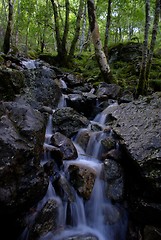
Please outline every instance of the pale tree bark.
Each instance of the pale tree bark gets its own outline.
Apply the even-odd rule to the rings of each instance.
[[[83,50],[83,47],[85,42],[85,38],[86,24],[87,26],[86,21],[87,23],[86,18],[86,14],[87,10],[86,7],[86,3],[84,7],[83,19],[82,30],[80,38],[80,56]]]
[[[109,35],[110,26],[111,18],[111,8],[112,0],[108,0],[108,8],[107,12],[106,25],[105,34],[104,47],[104,51],[107,58],[108,60],[108,49]]]
[[[88,14],[90,28],[93,42],[94,45],[96,58],[98,62],[101,72],[105,82],[110,83],[112,82],[112,76],[109,64],[108,63],[105,54],[103,50],[102,43],[100,37],[99,28],[96,17],[96,14],[94,0],[87,0]]]
[[[158,29],[159,20],[160,12],[161,5],[160,0],[156,0],[155,7],[154,18],[152,34],[150,46],[149,51],[148,53],[148,48],[144,53],[144,59],[143,66],[142,64],[143,69],[140,75],[137,91],[137,95],[138,97],[141,93],[142,94],[146,95],[148,90],[148,85],[149,75],[151,67],[152,60],[154,51]],[[150,1],[148,0],[145,2],[150,4]],[[147,41],[146,39],[147,43],[146,44],[148,44],[148,39]],[[149,24],[148,22],[147,24]],[[145,43],[143,44],[145,45]],[[149,13],[150,15],[150,12]],[[149,28],[148,29],[149,31]]]
[[[62,52],[65,63],[67,60],[67,51],[66,47],[67,39],[69,28],[69,19],[70,7],[69,0],[67,0],[65,1],[66,15],[64,29],[64,31],[62,39]]]
[[[13,5],[12,0],[8,0],[8,21],[6,30],[4,40],[3,47],[3,51],[6,55],[9,52],[11,43],[12,28],[13,18]]]
[[[155,12],[153,25],[152,36],[150,46],[148,57],[148,59],[146,69],[146,88],[148,88],[148,83],[149,75],[151,67],[152,60],[155,46],[157,34],[158,32],[158,28],[160,13],[161,5],[160,0],[156,0],[155,8]]]
[[[18,4],[17,11],[18,16],[15,28],[15,46],[17,47],[18,46],[19,36],[19,28],[20,14],[20,0],[18,0]]]
[[[79,37],[80,29],[81,22],[83,11],[84,4],[84,0],[80,0],[78,12],[76,23],[75,33],[72,41],[69,53],[69,60],[71,57],[72,59],[75,51],[75,50],[77,42]]]
[[[145,87],[146,77],[145,75],[147,62],[148,52],[148,39],[149,35],[150,21],[150,0],[146,0],[145,7],[145,22],[144,39],[143,47],[142,58],[142,63],[139,78],[139,82],[137,88],[137,96],[138,96],[145,93]]]

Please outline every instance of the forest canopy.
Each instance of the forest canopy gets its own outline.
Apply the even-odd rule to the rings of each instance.
[[[0,9],[1,13],[0,20],[0,47],[2,48],[5,33],[8,21],[8,2],[12,3],[13,9],[12,36],[11,41],[11,45],[18,48],[20,51],[37,50],[41,51],[42,45],[44,43],[44,51],[51,52],[57,51],[56,40],[56,29],[54,18],[54,13],[52,5],[52,1],[48,0],[2,0],[0,3]],[[120,42],[127,41],[132,39],[137,41],[143,41],[145,14],[144,7],[145,1],[141,0],[125,0],[123,1],[113,0],[111,4],[111,21],[109,32],[109,44],[114,44]],[[77,17],[80,1],[76,0],[73,1],[69,1],[69,28],[67,42],[67,47],[69,49],[74,35]],[[101,40],[104,41],[106,25],[106,20],[108,8],[108,1],[99,0],[95,2],[97,18],[100,29]],[[81,15],[80,32],[76,50],[80,51],[83,44],[87,42],[89,37],[89,26],[87,18],[87,14],[86,1],[83,1],[83,10]],[[66,7],[67,5],[65,0],[56,0],[54,2],[57,7],[59,27],[60,33],[63,37],[66,18]],[[151,13],[153,18],[154,1],[151,1]]]
[[[120,0],[109,0],[105,1],[101,0],[77,0],[75,1],[69,0],[2,0],[0,4],[1,15],[0,18],[0,47],[5,54],[10,52],[20,53],[26,56],[37,56],[41,53],[48,53],[56,56],[58,61],[63,66],[69,67],[69,62],[71,62],[75,56],[80,56],[85,52],[95,53],[96,59],[105,82],[111,83],[113,80],[109,63],[108,54],[109,48],[119,43],[133,42],[143,44],[143,49],[138,88],[138,94],[147,94],[148,84],[148,80],[153,56],[155,48],[160,48],[160,44],[161,31],[157,31],[160,27],[160,15],[161,13],[160,0]]]

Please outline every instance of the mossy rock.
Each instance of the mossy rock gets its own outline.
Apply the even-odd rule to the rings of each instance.
[[[4,59],[0,54],[0,64],[1,66],[4,62]]]
[[[38,57],[38,53],[35,51],[31,51],[29,50],[27,54],[28,56],[28,58],[33,59],[37,59]]]
[[[21,90],[24,86],[24,77],[23,73],[17,70],[7,68],[5,69],[0,69],[0,80],[1,78],[0,85],[0,100],[3,100],[8,101],[13,100],[16,96],[16,94],[19,94]]]
[[[44,61],[50,64],[51,65],[56,65],[57,61],[56,56],[54,56],[50,54],[40,54],[39,57],[39,59]]]
[[[149,82],[149,86],[155,91],[161,91],[161,79],[150,79]]]
[[[135,60],[141,56],[142,56],[142,44],[134,42],[129,42],[127,43],[119,43],[119,44],[114,46],[109,49],[109,60],[112,62],[118,61],[122,61],[127,62]]]

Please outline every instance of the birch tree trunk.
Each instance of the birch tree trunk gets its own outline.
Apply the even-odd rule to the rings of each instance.
[[[60,48],[62,48],[61,52],[62,50],[62,54],[61,58],[62,58],[65,64],[67,61],[67,50],[66,46],[67,42],[67,38],[69,29],[69,17],[70,7],[69,0],[67,0],[65,1],[66,15],[65,20],[64,31],[62,39],[62,47]]]
[[[139,94],[144,94],[145,92],[145,86],[146,78],[145,74],[147,62],[148,50],[148,40],[150,24],[150,0],[146,0],[145,7],[145,18],[146,16],[145,22],[144,39],[143,49],[142,58],[142,64],[139,77],[139,82],[137,88],[137,96],[141,95]]]
[[[151,67],[152,60],[154,51],[155,44],[156,42],[156,38],[158,30],[159,19],[160,13],[160,9],[161,5],[160,0],[156,0],[155,7],[154,19],[153,26],[151,41],[150,45],[149,54],[148,51],[148,39],[147,41],[148,36],[145,35],[144,46],[145,50],[144,48],[143,54],[143,58],[142,67],[137,90],[137,95],[138,97],[141,93],[142,94],[146,95],[148,90],[148,85],[149,75]],[[148,0],[146,2],[148,9],[148,11],[146,7],[146,14],[148,14],[148,16],[146,16],[146,24],[145,31],[148,31],[150,23],[149,24],[150,12],[150,1]]]
[[[86,24],[87,26],[86,21],[86,14],[87,10],[86,7],[86,3],[84,7],[83,19],[82,30],[80,38],[80,56],[83,50],[83,47],[85,42],[85,38]]]
[[[8,21],[6,30],[4,40],[3,47],[3,51],[6,55],[9,52],[11,43],[12,26],[13,18],[13,5],[11,0],[8,0],[8,8],[9,6],[8,15]]]
[[[90,28],[93,42],[94,45],[96,58],[98,62],[101,72],[105,82],[110,83],[112,82],[112,76],[109,64],[108,63],[105,54],[103,50],[101,41],[100,36],[99,29],[96,17],[96,13],[95,9],[94,0],[87,0],[88,14]]]
[[[152,36],[150,46],[148,58],[146,69],[146,74],[145,72],[146,80],[146,91],[148,87],[149,72],[150,73],[151,66],[154,50],[155,45],[156,41],[157,34],[158,30],[159,19],[160,15],[161,4],[160,0],[156,0],[155,8],[155,12],[153,25]]]
[[[19,29],[20,15],[20,0],[18,0],[18,4],[17,11],[18,16],[15,29],[15,46],[17,47],[18,46],[19,34]]]

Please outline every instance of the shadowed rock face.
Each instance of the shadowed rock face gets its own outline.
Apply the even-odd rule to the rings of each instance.
[[[16,94],[19,94],[21,90],[25,85],[25,79],[24,75],[20,71],[13,69],[0,69],[0,80],[1,78],[0,85],[0,100],[11,101],[15,99]]]
[[[90,196],[92,192],[96,177],[96,173],[95,170],[89,167],[84,165],[72,164],[71,164],[68,169],[69,170],[70,180],[71,184],[72,184],[80,196],[87,200],[90,199]]]
[[[161,174],[161,128],[160,121],[161,123],[161,95],[157,94],[150,97],[144,99],[144,101],[137,101],[132,103],[126,104],[122,104],[111,114],[117,119],[114,129],[120,136],[123,140],[123,147],[127,150],[133,161],[137,164],[140,169],[142,177],[153,185],[153,187],[159,190],[161,187],[159,181]],[[156,182],[158,178],[158,183]]]
[[[57,229],[61,226],[58,226],[59,207],[59,202],[58,202],[54,199],[49,199],[40,211],[41,212],[38,212],[36,217],[35,222],[31,228],[31,230],[29,236],[29,240],[36,240],[40,239],[41,236],[48,233],[49,231]]]
[[[74,145],[71,140],[62,134],[58,132],[56,132],[51,138],[51,144],[58,148],[63,154],[63,160],[67,160],[76,159],[78,156],[77,151]]]
[[[130,200],[136,217],[140,216],[139,221],[150,221],[150,223],[157,222],[161,214],[161,194],[160,196],[161,188],[161,123],[161,93],[156,93],[151,96],[146,97],[137,101],[126,104],[122,104],[111,109],[109,112],[115,120],[113,122],[113,128],[121,140],[121,146],[123,158],[123,162],[125,167],[128,178],[127,182],[128,190],[130,194]]]
[[[87,127],[89,123],[89,120],[85,117],[77,112],[73,109],[69,107],[65,107],[61,109],[58,109],[53,115],[53,131],[55,132],[59,132],[63,134],[68,137],[71,137],[76,134],[79,130],[81,128]]]
[[[32,109],[29,105],[24,103],[8,102],[4,102],[1,106],[0,138],[0,184],[0,193],[1,211],[5,213],[5,211],[11,211],[15,212],[32,205],[35,202],[42,197],[46,190],[47,182],[44,177],[43,169],[39,166],[41,156],[44,139],[45,126],[45,122],[42,115],[37,111]]]

